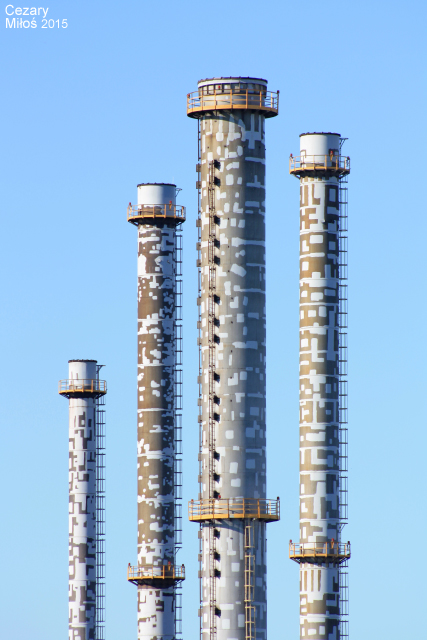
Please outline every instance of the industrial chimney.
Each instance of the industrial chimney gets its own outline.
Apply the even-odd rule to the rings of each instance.
[[[105,469],[104,457],[105,441],[104,398],[107,390],[105,381],[99,379],[99,372],[102,366],[97,364],[97,360],[69,360],[69,379],[59,381],[59,394],[69,399],[69,640],[104,640],[105,604]]]
[[[222,77],[199,81],[197,93],[187,95],[187,116],[198,119],[199,151],[197,187],[199,191],[198,241],[199,291],[199,363],[200,486],[198,500],[189,503],[189,519],[200,524],[200,574],[201,583],[200,634],[204,640],[261,640],[266,638],[267,609],[266,588],[266,523],[279,520],[279,499],[268,500],[266,490],[266,340],[265,257],[265,120],[278,115],[278,94],[267,91],[267,80],[245,77]]]
[[[176,555],[181,543],[181,420],[182,398],[182,339],[181,335],[182,289],[181,273],[182,259],[182,224],[185,220],[185,208],[176,204],[176,185],[162,184],[139,184],[137,205],[128,205],[127,220],[138,227],[138,403],[137,446],[138,506],[137,566],[128,568],[128,580],[138,586],[138,640],[173,640],[181,630],[181,601],[180,584],[184,577],[184,567],[176,564]]]
[[[347,177],[350,171],[350,159],[340,154],[344,139],[335,133],[309,133],[300,135],[300,156],[290,158],[290,173],[300,178],[300,543],[290,542],[290,558],[300,564],[300,640],[336,640],[348,637],[347,563],[350,556],[350,543],[342,541],[342,530],[347,520],[347,207]]]

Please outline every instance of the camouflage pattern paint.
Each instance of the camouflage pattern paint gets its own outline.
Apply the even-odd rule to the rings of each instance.
[[[69,397],[69,640],[96,640],[95,629],[96,623],[96,430],[95,420],[96,396],[86,397]],[[69,362],[69,380],[96,380],[96,360],[77,360]]]
[[[340,221],[339,179],[336,173],[325,171],[307,171],[300,176],[300,542],[307,549],[316,544],[340,540],[339,487],[340,468],[339,461],[339,230]],[[339,568],[337,564],[320,560],[316,564],[300,563],[300,640],[338,640],[340,619]],[[305,155],[308,163],[315,161],[329,163],[329,158],[340,155],[340,136],[336,134],[306,134],[301,136],[301,161]]]
[[[266,349],[265,262],[265,115],[254,108],[211,111],[200,114],[201,178],[201,300],[201,323],[199,340],[201,355],[201,456],[200,499],[233,498],[266,498]],[[245,640],[245,527],[250,523],[253,528],[255,569],[254,605],[256,614],[256,636],[258,640],[266,639],[267,627],[266,570],[266,522],[224,519],[204,524],[201,529],[201,638],[224,640]],[[245,78],[223,79],[199,82],[199,93],[209,94],[215,86],[218,101],[223,86],[224,93],[241,89],[259,93],[266,90],[266,80]],[[214,343],[214,381],[215,403],[213,411],[209,401],[210,391],[209,373],[212,343]],[[210,280],[215,277],[215,306],[210,312]],[[210,254],[209,237],[212,220],[215,227],[214,255]],[[215,619],[210,613],[215,599]]]
[[[138,225],[138,422],[137,432],[138,506],[138,567],[159,567],[175,563],[174,482],[174,467],[175,445],[174,434],[175,392],[176,303],[176,219],[166,220],[142,219]],[[161,588],[155,583],[138,585],[138,640],[172,640],[175,636],[175,587]],[[138,205],[175,204],[176,185],[138,185]]]

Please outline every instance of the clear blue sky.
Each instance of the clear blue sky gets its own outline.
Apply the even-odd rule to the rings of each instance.
[[[59,640],[67,637],[68,611],[68,403],[57,395],[57,380],[66,377],[69,358],[94,358],[106,365],[108,446],[107,640],[136,640],[136,588],[126,582],[126,565],[136,559],[136,229],[126,222],[126,204],[136,199],[136,183],[150,181],[175,182],[182,190],[178,201],[188,207],[184,236],[185,397],[184,430],[185,474],[184,502],[197,496],[196,208],[197,125],[185,113],[186,94],[196,89],[198,79],[220,75],[250,75],[268,78],[270,90],[280,89],[280,117],[267,122],[268,452],[268,495],[281,497],[282,521],[268,528],[268,618],[270,640],[299,638],[299,586],[297,566],[287,559],[287,540],[298,538],[298,182],[288,174],[288,153],[298,153],[300,132],[335,131],[346,137],[345,152],[351,156],[352,172],[349,182],[350,270],[349,390],[350,418],[350,522],[343,535],[352,541],[353,558],[350,563],[350,634],[364,640],[418,638],[426,599],[426,572],[425,535],[427,525],[425,487],[426,459],[426,349],[422,333],[427,311],[425,291],[426,233],[426,9],[423,1],[243,2],[107,2],[75,0],[49,3],[48,19],[68,19],[68,28],[36,29],[5,29],[5,12],[1,28],[2,91],[0,281],[1,290],[0,443],[0,636],[12,640]],[[184,547],[179,556],[188,569],[184,590],[184,639],[198,638],[197,526],[184,522]]]

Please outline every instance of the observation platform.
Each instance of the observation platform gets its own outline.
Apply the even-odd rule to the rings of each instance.
[[[67,379],[65,380],[59,380],[59,386],[58,393],[63,396],[68,398],[89,397],[97,398],[106,394],[107,392],[107,386],[106,381],[95,379]]]
[[[208,499],[189,502],[189,520],[196,522],[224,519],[254,519],[272,522],[280,520],[280,500],[232,498],[226,499],[218,498],[220,499]]]
[[[316,177],[326,177],[333,176],[340,177],[350,174],[350,158],[346,156],[336,155],[329,155],[304,155],[295,157],[291,155],[289,159],[289,173],[299,178],[307,176]]]
[[[326,563],[341,564],[351,557],[351,552],[350,543],[339,543],[335,541],[330,541],[323,543],[289,543],[289,558],[298,563],[321,564]]]
[[[213,91],[204,94],[201,90],[187,94],[187,116],[194,118],[199,118],[208,113],[224,110],[249,110],[261,112],[266,118],[277,116],[279,107],[279,92],[240,90],[231,88],[227,91],[222,85],[220,89],[213,88],[217,85],[213,84],[208,87]]]
[[[171,204],[155,204],[135,205],[129,204],[127,211],[127,221],[137,226],[143,222],[156,221],[172,221],[178,224],[186,220],[186,211],[184,206],[180,205],[175,205]]]
[[[177,566],[169,564],[160,566],[148,565],[140,567],[136,567],[128,566],[127,577],[128,581],[138,586],[141,585],[147,585],[159,588],[167,588],[185,579],[185,565]]]

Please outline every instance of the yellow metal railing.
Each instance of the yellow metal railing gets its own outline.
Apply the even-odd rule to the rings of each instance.
[[[289,558],[299,560],[306,558],[324,558],[333,561],[334,559],[343,560],[350,558],[351,554],[350,542],[344,543],[340,543],[332,540],[324,543],[289,543]]]
[[[169,580],[180,581],[185,579],[185,569],[184,565],[176,566],[170,564],[168,565],[163,565],[159,566],[149,565],[138,567],[128,566],[127,575],[127,581],[150,580]]]
[[[329,154],[325,155],[304,155],[295,157],[291,155],[289,159],[289,173],[299,173],[305,171],[330,171],[342,174],[350,173],[350,158],[345,156]]]
[[[195,113],[206,110],[229,109],[251,109],[264,110],[268,112],[272,115],[277,115],[279,106],[279,92],[266,92],[260,91],[256,92],[244,91],[233,91],[231,88],[229,91],[221,90],[206,94],[195,92],[187,94],[187,114]]]
[[[184,206],[178,205],[171,204],[155,205],[135,205],[129,204],[127,211],[127,219],[131,222],[138,219],[147,218],[165,219],[172,218],[181,221],[185,221],[186,217],[186,211]]]
[[[253,518],[271,521],[276,521],[280,519],[280,500],[232,498],[228,499],[208,499],[189,502],[189,521],[200,521],[214,519],[225,519],[236,518],[240,519],[249,518]]]
[[[107,393],[107,388],[106,381],[102,380],[92,379],[69,379],[65,380],[59,380],[59,393],[67,394],[68,393]]]

